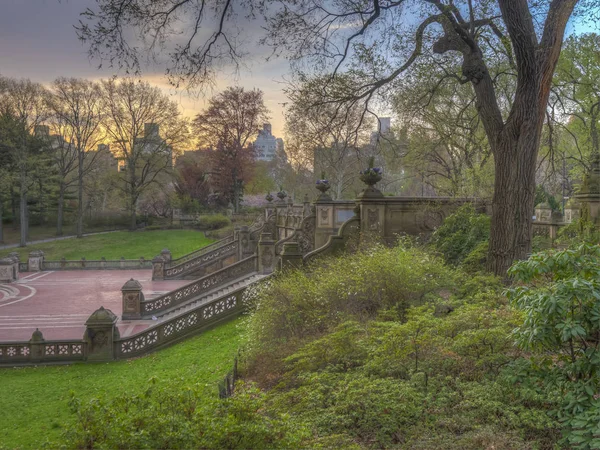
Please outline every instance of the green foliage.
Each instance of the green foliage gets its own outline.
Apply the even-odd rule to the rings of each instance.
[[[152,378],[146,390],[136,395],[126,393],[110,401],[97,399],[84,403],[72,395],[69,403],[77,419],[75,426],[64,433],[66,448],[92,449],[97,448],[149,448],[182,449],[198,448],[209,449],[239,449],[286,448],[295,447],[305,431],[296,429],[289,423],[285,414],[268,415],[264,409],[265,395],[254,387],[239,385],[235,397],[222,400],[208,394],[204,384],[191,384],[184,379],[172,381],[168,383]]]
[[[598,392],[600,381],[600,263],[600,246],[583,244],[575,248],[561,251],[547,251],[533,255],[529,260],[516,263],[508,272],[520,284],[508,292],[513,305],[524,314],[524,323],[515,330],[515,336],[521,348],[539,352],[531,359],[529,379],[538,378],[548,390],[560,398],[560,405],[555,411],[565,430],[564,442],[572,448],[583,449],[600,448],[600,403]]]
[[[76,424],[80,419],[70,412],[69,401],[73,392],[83,409],[91,409],[97,404],[111,405],[114,400],[123,402],[127,396],[132,400],[142,396],[150,387],[160,392],[166,384],[163,380],[171,380],[179,386],[181,396],[187,395],[187,386],[199,393],[198,403],[211,402],[211,398],[217,396],[217,384],[230,369],[240,344],[239,319],[217,327],[171,347],[141,358],[102,364],[76,364],[65,366],[30,367],[0,370],[0,382],[4,390],[0,403],[3,419],[0,423],[0,449],[3,445],[8,449],[41,449],[44,442],[49,441],[47,448],[58,449],[65,440],[60,437],[65,431],[79,429],[83,424]],[[153,417],[158,421],[165,421],[169,418]],[[109,418],[94,418],[94,420],[109,420]],[[146,447],[157,448],[153,444]],[[205,386],[204,392],[199,388]]]
[[[550,448],[557,439],[558,423],[547,415],[549,397],[528,385],[515,386],[513,364],[522,359],[521,351],[514,346],[511,331],[521,323],[521,317],[508,307],[501,294],[503,288],[498,279],[488,275],[467,275],[449,268],[423,250],[401,246],[393,249],[376,247],[357,254],[320,262],[311,273],[289,272],[249,292],[246,299],[254,308],[247,321],[245,377],[259,382],[266,390],[266,409],[272,414],[288,413],[295,426],[312,430],[312,435],[304,438],[301,446],[309,448],[333,448],[472,449],[491,448],[505,449]]]
[[[213,214],[209,215],[200,215],[196,223],[200,229],[209,230],[214,230],[226,227],[231,225],[231,220],[226,216],[222,214]]]
[[[444,220],[444,222],[434,233],[432,239],[432,245],[437,251],[441,252],[448,264],[460,264],[464,260],[477,248],[479,255],[483,249],[482,242],[489,240],[490,226],[490,217],[484,214],[480,214],[476,212],[472,204],[469,203],[462,206]],[[479,256],[475,254],[469,259],[469,264],[473,264],[473,259]]]
[[[302,446],[312,448],[329,447],[332,441],[342,448],[355,444],[360,448],[457,449],[504,448],[508,449],[549,448],[556,437],[557,424],[546,415],[546,398],[526,386],[515,387],[506,369],[521,354],[513,345],[510,332],[521,320],[502,301],[499,282],[489,277],[472,277],[473,283],[449,299],[456,308],[447,315],[435,315],[433,305],[409,307],[405,312],[403,321],[390,320],[382,309],[379,316],[370,320],[347,320],[320,334],[307,335],[282,361],[276,381],[264,377],[268,385],[276,385],[267,393],[267,408],[279,413],[288,412],[292,421],[313,430],[313,436],[304,441]],[[265,316],[257,312],[250,318],[251,326],[260,326]],[[267,287],[255,294],[261,298],[272,295],[274,287]],[[273,344],[270,351],[277,352],[286,346]],[[480,291],[479,297],[464,297],[475,290]],[[306,292],[305,301],[310,302],[315,292]],[[251,356],[264,364],[265,360],[255,353]],[[376,289],[378,280],[368,284]],[[489,290],[478,288],[489,285]],[[250,369],[251,377],[257,374]]]
[[[404,317],[406,309],[411,305],[419,305],[433,298],[438,298],[440,290],[452,288],[454,275],[440,259],[416,248],[397,247],[392,249],[377,246],[353,255],[319,261],[310,271],[296,271],[276,279],[258,295],[248,294],[248,298],[255,297],[248,301],[253,316],[249,323],[249,341],[257,350],[269,352],[276,343],[293,343],[308,336],[318,335],[349,318],[364,320],[376,317],[381,310],[393,310],[396,319]]]

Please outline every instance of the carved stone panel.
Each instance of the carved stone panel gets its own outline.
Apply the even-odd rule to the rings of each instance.
[[[367,212],[367,218],[368,230],[371,231],[375,231],[379,230],[380,225],[379,216],[379,211],[377,208],[373,209],[368,207]]]

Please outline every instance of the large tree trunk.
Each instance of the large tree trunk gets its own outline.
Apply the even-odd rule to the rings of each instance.
[[[492,208],[492,222],[489,248],[488,269],[496,275],[505,276],[508,269],[515,260],[527,258],[531,252],[532,220],[535,192],[535,172],[539,139],[539,134],[535,128],[523,126],[520,135],[516,136],[511,133],[504,133],[495,158],[495,181]]]
[[[83,203],[83,157],[84,155],[82,151],[78,151],[78,199],[77,220],[76,233],[78,238],[83,237],[83,216],[84,212]]]
[[[63,236],[64,209],[64,205],[65,187],[61,181],[59,189],[58,205],[57,218],[57,236]]]

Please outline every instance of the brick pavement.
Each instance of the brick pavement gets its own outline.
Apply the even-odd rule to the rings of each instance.
[[[120,317],[122,311],[120,287],[128,280],[133,277],[142,284],[145,297],[149,298],[174,289],[190,282],[185,280],[151,281],[151,270],[91,270],[89,271],[54,271],[30,273],[22,273],[19,282],[7,284],[0,284],[0,341],[29,340],[35,328],[39,328],[46,340],[82,338],[85,328],[84,323],[92,312],[101,306],[111,310]],[[118,325],[122,337],[144,330],[152,321],[127,321],[123,322],[119,320]]]

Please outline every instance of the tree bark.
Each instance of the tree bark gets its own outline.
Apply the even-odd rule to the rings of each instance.
[[[58,206],[57,217],[57,236],[63,236],[64,207],[65,186],[63,182],[61,182],[59,188]]]
[[[78,200],[77,219],[76,234],[79,239],[83,236],[83,216],[84,212],[83,203],[83,157],[84,155],[82,151],[78,151]]]

